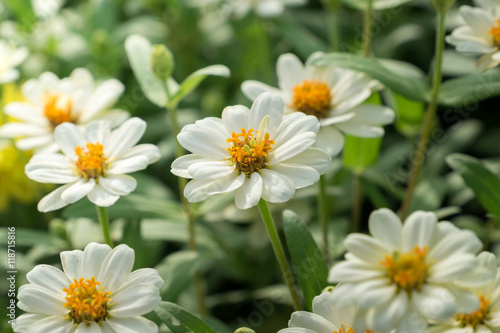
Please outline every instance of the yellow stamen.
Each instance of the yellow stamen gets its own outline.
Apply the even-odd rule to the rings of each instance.
[[[463,326],[461,327],[472,326],[474,329],[478,324],[485,325],[485,320],[489,319],[489,315],[491,308],[490,301],[485,299],[482,295],[479,297],[480,305],[476,311],[464,314],[456,314],[456,320]]]
[[[107,309],[110,298],[111,292],[102,292],[102,286],[92,275],[91,279],[80,278],[80,280],[74,279],[68,288],[64,288],[63,290],[67,295],[65,298],[66,302],[64,306],[69,308],[68,318],[74,320],[76,324],[83,322],[89,323],[93,321],[99,323],[106,318],[108,314]]]
[[[260,140],[253,136],[254,128],[247,131],[243,128],[240,128],[242,132],[237,134],[233,131],[232,136],[225,141],[233,144],[226,149],[230,155],[229,161],[231,165],[234,165],[237,170],[248,175],[254,172],[258,172],[267,167],[268,159],[268,152],[272,151],[273,140],[269,140],[269,134],[266,132],[261,140],[261,135],[257,135]]]
[[[52,127],[56,128],[55,127],[60,124],[66,122],[75,122],[72,113],[73,103],[71,98],[65,97],[61,95],[51,95],[45,98],[44,115],[49,121]]]
[[[75,152],[78,158],[75,165],[79,174],[87,179],[92,178],[96,180],[101,176],[105,174],[107,167],[107,162],[108,158],[104,156],[103,151],[103,146],[98,142],[95,144],[91,143],[87,143],[86,150],[78,145],[75,149]]]
[[[304,112],[306,114],[315,116],[319,119],[327,117],[331,108],[331,102],[332,96],[330,87],[324,82],[312,80],[309,81],[305,80],[300,84],[296,85],[293,90],[293,101],[291,107],[298,111]]]
[[[427,247],[422,247],[417,246],[410,252],[401,254],[397,252],[391,257],[387,255],[384,260],[379,263],[386,268],[388,277],[391,282],[397,285],[399,290],[404,290],[410,294],[413,290],[420,290],[421,286],[425,283],[428,273],[429,268],[426,262]]]

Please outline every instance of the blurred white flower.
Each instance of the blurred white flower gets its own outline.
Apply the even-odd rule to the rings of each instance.
[[[25,47],[16,47],[12,44],[4,40],[0,40],[0,84],[7,83],[18,79],[19,75],[18,70],[14,68],[19,65],[27,58],[28,54],[28,49]]]
[[[344,138],[340,131],[357,137],[381,137],[385,132],[380,125],[392,123],[394,119],[394,111],[384,106],[361,103],[370,97],[373,91],[381,84],[377,81],[372,79],[361,73],[350,70],[331,67],[316,67],[311,64],[313,60],[321,56],[322,52],[316,52],[309,57],[305,65],[293,54],[284,54],[279,57],[277,63],[277,72],[279,89],[260,82],[251,80],[243,82],[242,90],[249,99],[254,100],[263,92],[269,91],[279,94],[285,103],[287,113],[299,111],[318,118],[321,126],[315,146],[327,151],[333,157],[340,152],[344,144]]]
[[[31,0],[32,7],[34,12],[37,17],[45,19],[50,18],[56,14],[62,6],[64,4],[64,0]]]
[[[18,295],[18,307],[27,312],[17,318],[13,328],[15,333],[38,332],[53,332],[68,333],[72,332],[115,333],[127,332],[136,333],[158,333],[158,328],[155,323],[141,316],[154,310],[160,302],[159,288],[164,284],[156,269],[144,268],[132,272],[135,257],[133,249],[123,244],[112,249],[106,244],[89,243],[84,250],[65,251],[60,254],[63,271],[49,265],[38,265],[26,275],[29,283],[20,287]]]
[[[363,331],[367,327],[375,331],[386,332],[395,329],[399,332],[424,332],[429,320],[444,320],[459,312],[468,312],[476,310],[479,305],[478,300],[471,291],[453,285],[457,280],[464,277],[476,268],[477,258],[476,254],[482,247],[482,243],[472,231],[460,230],[447,221],[438,223],[435,213],[418,211],[410,215],[403,225],[398,216],[388,209],[379,209],[371,214],[369,221],[369,229],[372,236],[361,234],[352,234],[347,237],[344,243],[347,250],[346,259],[330,268],[329,282],[343,282],[341,299],[351,299],[364,315],[364,321],[357,321],[354,326],[355,331]],[[487,282],[492,277],[475,275],[476,284]]]
[[[131,193],[136,187],[136,179],[125,174],[144,169],[150,164],[158,160],[160,156],[158,148],[151,144],[142,144],[135,146],[144,133],[147,124],[139,118],[131,118],[125,122],[117,129],[110,131],[109,124],[103,121],[96,121],[89,124],[83,133],[77,126],[71,123],[65,123],[58,126],[55,131],[55,138],[64,154],[44,153],[35,154],[27,164],[25,170],[29,178],[42,183],[65,184],[44,197],[38,204],[38,209],[42,212],[55,210],[77,201],[87,196],[90,201],[101,207],[107,207],[113,204],[122,196]]]
[[[249,12],[253,10],[258,16],[266,18],[276,17],[282,15],[285,9],[285,6],[302,6],[307,4],[308,0],[236,0],[234,1],[230,1],[228,5],[232,7],[232,11],[236,18],[240,18],[244,16]]]
[[[28,80],[22,87],[22,91],[27,102],[12,102],[5,106],[5,113],[21,122],[10,122],[0,127],[0,136],[20,139],[16,141],[16,146],[22,150],[34,149],[45,152],[57,152],[59,147],[54,140],[54,130],[60,123],[69,122],[78,125],[84,125],[94,120],[103,119],[110,121],[112,127],[119,125],[128,117],[128,113],[120,109],[109,110],[110,106],[114,104],[124,90],[123,84],[113,78],[96,85],[90,72],[83,68],[76,68],[68,78],[59,79],[55,74],[48,72],[44,73],[37,79]]]
[[[480,1],[481,7],[472,7],[464,5],[460,7],[460,13],[466,24],[454,29],[451,35],[447,36],[446,41],[456,47],[457,51],[467,53],[483,55],[478,60],[476,64],[477,69],[481,71],[494,67],[500,64],[500,4],[495,1],[484,1]]]
[[[183,178],[194,178],[186,186],[184,194],[190,202],[199,202],[217,194],[234,191],[236,206],[242,210],[255,206],[261,198],[269,202],[277,203],[289,201],[297,189],[311,185],[317,181],[320,175],[326,172],[331,164],[330,157],[322,150],[311,147],[315,141],[319,125],[317,119],[301,113],[296,113],[284,116],[284,106],[280,96],[266,92],[257,98],[250,109],[240,105],[225,108],[222,114],[222,119],[209,117],[184,127],[178,137],[180,144],[193,154],[183,156],[175,160],[172,165],[172,173]]]

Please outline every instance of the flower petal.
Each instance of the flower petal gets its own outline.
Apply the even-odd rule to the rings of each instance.
[[[102,266],[106,258],[112,250],[110,246],[106,244],[100,244],[92,242],[85,247],[82,258],[82,273],[85,275],[79,276],[88,279],[92,277],[98,278]]]
[[[279,146],[276,150],[274,150],[269,153],[270,165],[275,165],[295,156],[304,151],[313,145],[316,139],[316,134],[313,132],[306,132],[295,136],[295,137]]]
[[[75,147],[79,146],[83,148],[87,144],[82,134],[76,125],[72,123],[63,123],[56,127],[55,132],[55,138],[64,154],[73,160],[77,160],[76,159]]]
[[[74,278],[75,279],[79,280],[83,275],[82,267],[83,259],[84,252],[80,250],[75,250],[71,251],[64,251],[60,253],[61,262],[63,269],[65,273],[72,282]]]
[[[193,178],[200,179],[216,179],[224,177],[234,172],[235,172],[235,167],[230,165],[229,166],[227,161],[203,161],[203,162],[191,164],[188,168],[188,172]]]
[[[359,124],[353,123],[346,122],[342,123],[336,124],[337,128],[346,133],[353,136],[366,138],[377,137],[381,137],[384,133],[384,129],[381,127],[370,125]]]
[[[482,242],[478,238],[473,232],[466,230],[461,230],[461,231],[450,234],[445,237],[436,244],[434,248],[430,251],[428,255],[430,259],[438,261],[443,260],[448,257],[454,254],[459,253],[463,253],[467,252],[472,253],[476,253],[480,251],[483,246]]]
[[[124,244],[120,244],[113,249],[106,257],[102,265],[97,279],[105,290],[114,290],[119,288],[124,282],[132,270],[135,257],[134,250]]]
[[[250,110],[246,107],[242,105],[236,105],[234,106],[229,106],[225,108],[222,113],[222,121],[226,130],[229,134],[236,133],[240,133],[242,128],[249,129],[249,118]]]
[[[159,304],[161,300],[158,289],[154,286],[150,284],[141,283],[132,285],[124,289],[122,289],[111,297],[110,302],[113,304],[110,309],[112,317],[122,318],[138,316],[146,314],[155,309]]]
[[[174,175],[185,178],[194,178],[188,171],[189,166],[195,163],[200,163],[204,162],[213,161],[202,156],[195,154],[189,154],[180,157],[175,160],[174,161],[171,166],[171,171]]]
[[[69,204],[77,201],[81,199],[87,195],[96,185],[96,181],[92,178],[89,179],[81,178],[79,180],[73,183],[66,189],[61,193],[62,200]]]
[[[312,116],[308,116],[303,113],[299,112],[295,112],[284,117],[276,135],[273,139],[276,143],[272,149],[277,149],[280,145],[287,142],[296,136],[302,133],[307,132],[312,132],[317,133],[320,127],[320,125],[316,117]]]
[[[47,318],[47,316],[42,314],[32,313],[25,313],[16,318],[15,325],[12,327],[15,333],[23,333],[28,332],[30,327],[35,323],[46,318]],[[60,316],[56,316],[54,317],[61,318]]]
[[[124,318],[117,318],[111,317],[106,319],[106,321],[111,328],[116,332],[125,333],[157,333],[158,329],[157,325],[153,322],[147,319],[142,317]]]
[[[333,325],[334,324],[328,321],[328,320],[317,314],[304,311],[297,311],[292,313],[291,318],[289,322],[289,327],[300,327],[304,328],[309,329],[314,332],[333,332],[338,331],[338,328]]]
[[[56,315],[54,316],[50,316],[36,322],[28,328],[30,330],[25,332],[41,332],[62,333],[69,333],[73,325],[73,321],[68,319],[63,316]]]
[[[109,164],[106,173],[108,175],[117,175],[135,172],[147,168],[149,161],[148,157],[143,155],[138,155],[126,158],[122,158]]]
[[[430,269],[429,277],[427,278],[429,282],[434,283],[442,283],[454,281],[467,273],[472,271],[476,265],[476,255],[469,253],[464,253],[460,254],[452,255],[445,259],[437,261]],[[432,260],[430,257],[427,259]]]
[[[367,235],[354,233],[355,234],[349,234],[344,241],[344,245],[347,249],[349,251],[358,258],[368,263],[374,263],[376,265],[387,256],[391,254],[391,251],[386,247],[384,243],[375,238],[371,237]]]
[[[82,123],[85,123],[89,121],[96,115],[103,110],[109,107],[116,102],[116,101],[123,92],[124,90],[124,85],[119,81],[114,79],[110,79],[103,82],[98,86],[96,88],[88,99],[89,103],[86,104],[85,111],[80,117],[79,121]]]
[[[425,284],[420,291],[414,291],[412,294],[412,299],[416,309],[425,317],[432,320],[443,320],[453,315],[456,310],[456,298],[448,289],[441,287]]]
[[[63,306],[66,301],[61,293],[57,294],[46,288],[32,284],[21,285],[19,289],[18,296],[19,301],[23,303],[24,307],[21,309],[27,312],[32,312],[50,315],[58,315],[63,316],[70,311]]]
[[[121,196],[130,194],[133,190],[134,191],[137,185],[137,181],[133,177],[126,175],[108,175],[99,178],[99,183],[103,188],[103,189],[112,194]]]
[[[148,268],[143,268],[134,271],[129,275],[127,279],[121,287],[120,289],[116,290],[116,292],[128,286],[143,283],[151,284],[152,285],[159,289],[163,286],[164,282],[162,278],[160,277],[158,272],[156,269]]]
[[[96,185],[91,192],[89,192],[87,196],[90,201],[98,206],[103,207],[108,207],[112,205],[118,200],[120,196],[112,194],[104,189],[100,184],[96,184]]]
[[[315,183],[319,180],[320,176],[316,170],[311,167],[305,165],[301,165],[281,163],[282,164],[275,165],[272,170],[278,173],[283,175],[289,179],[293,182],[293,186],[297,189],[309,186]]]
[[[370,216],[369,221],[369,227],[370,233],[390,250],[393,251],[401,248],[402,226],[402,222],[396,214],[390,210],[385,208],[374,211]]]
[[[306,78],[306,72],[304,67],[302,63],[298,57],[290,53],[286,53],[288,54],[283,54],[278,58],[276,68],[277,69],[278,83],[279,87],[283,90],[288,91],[291,93],[296,85],[302,83]]]
[[[321,127],[317,134],[316,141],[313,146],[322,150],[326,152],[331,157],[338,155],[344,146],[345,140],[343,134],[333,126],[328,126],[326,127]]]
[[[67,205],[67,203],[62,200],[61,196],[62,192],[66,190],[71,184],[67,184],[60,187],[50,193],[41,199],[37,207],[40,212],[47,212],[56,210],[61,208]]]
[[[148,159],[148,164],[154,163],[155,162],[160,159],[161,155],[159,149],[156,145],[152,144],[140,144],[133,147],[126,152],[126,153],[121,156],[121,159],[126,159],[137,156],[146,156]]]
[[[99,325],[95,322],[91,322],[87,323],[88,322],[83,322],[79,324],[78,325],[74,333],[102,333],[102,331]]]
[[[241,89],[246,97],[252,101],[253,101],[261,94],[265,92],[270,92],[278,94],[282,92],[278,89],[273,87],[255,80],[247,80],[247,81],[242,82]]]
[[[394,329],[394,328],[401,319],[407,310],[408,306],[408,298],[405,292],[401,291],[391,300],[385,305],[382,305],[375,308],[374,309],[368,321],[369,327],[373,327],[374,330],[382,332],[389,332]]]
[[[257,131],[264,117],[269,116],[269,123],[267,128],[267,132],[271,139],[275,137],[279,127],[282,121],[284,113],[284,106],[282,98],[279,95],[267,92],[260,95],[253,103],[250,111],[249,118],[249,127]]]
[[[99,142],[100,144],[104,143],[107,136],[109,135],[110,131],[110,125],[108,122],[102,121],[95,121],[88,124],[85,128],[84,135],[85,139],[89,142],[95,143]]]
[[[424,247],[430,245],[432,240],[436,233],[437,218],[435,214],[430,212],[417,211],[411,214],[406,220],[403,227],[403,236],[402,243],[404,252],[409,252],[414,249],[415,246]]]
[[[34,267],[26,276],[28,281],[32,284],[40,286],[45,288],[51,291],[56,294],[61,294],[62,296],[66,296],[65,292],[62,291],[63,288],[67,288],[72,282],[62,271],[52,266],[42,264]]]
[[[124,154],[131,148],[140,140],[144,133],[146,128],[146,122],[139,118],[135,117],[129,119],[123,123],[120,127],[112,131],[110,135],[109,142],[105,147],[106,152],[108,157],[111,161],[120,157]]]
[[[262,194],[262,184],[263,180],[259,173],[252,173],[249,178],[245,178],[242,186],[235,191],[235,203],[238,209],[247,209],[254,206],[258,204]]]
[[[184,126],[177,138],[179,142],[184,148],[193,153],[202,156],[212,159],[221,160],[229,156],[227,150],[228,144],[226,141],[230,136],[229,134],[226,136],[219,132],[214,131],[210,126],[210,124],[216,121],[215,119],[210,121],[208,117],[204,119],[196,122],[197,123]],[[222,120],[216,118],[217,122],[220,121],[222,125]]]
[[[285,202],[291,199],[295,193],[295,187],[293,182],[287,177],[269,169],[264,169],[260,171],[260,175],[262,178],[262,198],[268,202],[274,203],[278,203]]]
[[[321,175],[327,172],[332,166],[331,159],[327,153],[322,150],[317,148],[311,147],[296,155],[286,160],[286,163],[291,164],[306,165],[313,168]]]

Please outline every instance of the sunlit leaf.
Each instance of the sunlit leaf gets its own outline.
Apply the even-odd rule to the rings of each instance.
[[[217,333],[198,317],[192,314],[183,308],[173,303],[167,302],[161,302],[155,311],[158,316],[165,325],[174,333],[186,333],[188,329],[191,333]]]
[[[491,70],[484,73],[479,73],[461,77],[445,81],[441,86],[439,92],[439,103],[443,105],[452,106],[461,106],[471,104],[491,97],[500,95],[500,71],[496,70]]]
[[[346,135],[345,138],[345,144],[342,159],[344,165],[355,172],[360,173],[366,168],[375,164],[379,154],[382,138],[362,138]]]

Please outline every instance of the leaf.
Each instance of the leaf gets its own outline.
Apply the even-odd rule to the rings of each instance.
[[[380,10],[395,7],[402,5],[411,1],[412,0],[373,0],[373,9],[378,10]],[[367,3],[369,3],[365,0],[343,0],[341,1],[349,7],[360,10],[366,10],[367,8]]]
[[[303,57],[306,58],[311,54],[317,51],[321,51],[326,52],[329,48],[327,44],[306,28],[304,26],[296,24],[296,21],[287,20],[287,21],[276,22],[280,31],[283,35],[284,39],[296,49],[298,54]]]
[[[379,155],[382,138],[361,138],[348,135],[345,135],[345,144],[342,159],[344,165],[355,172],[360,173],[368,167],[375,164]]]
[[[313,298],[321,293],[323,289],[327,286],[328,268],[317,245],[307,228],[305,224],[303,224],[295,213],[286,209],[283,213],[284,228],[286,237],[286,241],[293,263],[294,272],[301,287],[308,307],[311,311]]]
[[[500,71],[496,70],[491,70],[484,73],[465,76],[445,81],[440,88],[438,100],[440,104],[448,106],[461,106],[471,104],[491,97],[500,95]]]
[[[384,84],[384,85],[409,99],[419,101],[428,101],[430,93],[430,87],[423,79],[413,75],[407,75],[411,72],[407,69],[413,66],[402,62],[391,62],[391,65],[385,64],[379,60],[371,58],[366,58],[359,55],[344,53],[328,53],[314,61],[312,65],[321,66],[325,66],[332,65],[359,71],[363,72]],[[399,68],[406,68],[405,74],[400,74],[400,72],[391,70],[388,67],[394,68],[396,63],[399,63]]]
[[[180,85],[178,89],[174,94],[169,104],[175,105],[180,102],[183,98],[194,90],[206,77],[210,75],[214,76],[229,77],[230,75],[230,69],[223,65],[212,65],[198,70],[189,75]]]
[[[163,323],[174,333],[185,333],[187,329],[194,333],[217,333],[200,319],[183,308],[173,303],[167,302],[161,302],[155,311],[158,316]]]
[[[500,179],[487,168],[485,166],[480,160],[470,156],[462,154],[451,154],[446,159],[447,164],[454,170],[460,173],[465,182],[473,191],[479,201],[490,214],[496,215],[500,215]]]
[[[128,37],[125,42],[125,48],[131,66],[135,76],[144,94],[149,100],[160,107],[165,107],[167,100],[164,83],[159,78],[155,76],[151,69],[151,56],[152,44],[145,38],[139,35],[135,34]]]
[[[57,248],[64,249],[68,247],[68,243],[64,240],[41,230],[36,229],[22,229],[16,228],[15,232],[16,242],[16,246],[21,246],[32,247],[38,245],[43,245],[48,246],[53,248]],[[7,228],[0,228],[0,244],[4,245],[7,244],[8,237],[8,232]]]
[[[394,94],[394,109],[397,115],[395,125],[399,132],[410,137],[418,135],[420,131],[423,121],[425,113],[425,104],[421,102],[408,99],[403,96],[399,94]]]

